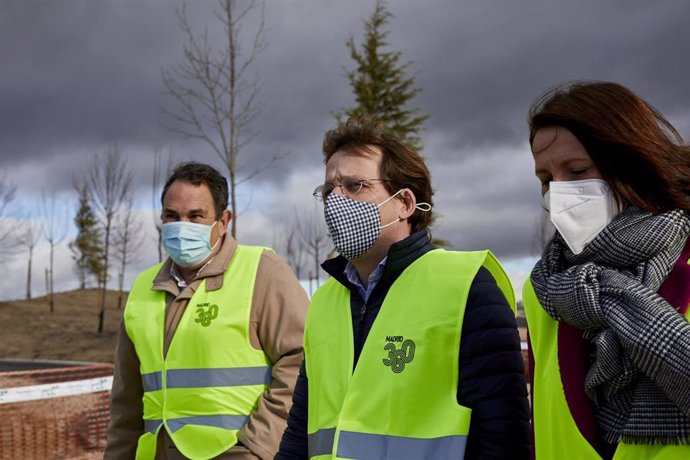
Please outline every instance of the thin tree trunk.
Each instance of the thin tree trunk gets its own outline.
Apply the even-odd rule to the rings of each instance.
[[[45,271],[45,276],[46,294],[46,298],[48,298],[50,290],[49,284],[49,280],[48,269],[46,266]]]
[[[162,249],[162,232],[160,228],[157,228],[158,232],[158,263],[162,262],[163,258]]]
[[[26,297],[27,299],[31,299],[31,279],[32,265],[32,261],[33,247],[30,247],[29,250],[28,270],[27,271],[27,286]]]
[[[233,215],[231,233],[233,238],[236,238],[237,211],[236,200],[236,160],[238,140],[236,113],[236,83],[237,78],[236,69],[236,59],[237,53],[234,32],[235,34],[235,27],[233,23],[233,12],[234,2],[231,0],[226,0],[226,16],[228,23],[228,46],[230,70],[229,71],[229,84],[230,88],[229,95],[229,115],[230,155],[231,202]]]
[[[103,283],[101,292],[100,307],[99,320],[98,333],[101,334],[104,329],[105,311],[106,295],[108,270],[108,266],[110,227],[110,221],[108,220],[106,227],[105,240],[104,263]]]
[[[49,282],[49,298],[50,312],[53,313],[54,311],[54,306],[53,283],[53,273],[54,266],[53,261],[54,257],[54,245],[51,241],[50,253],[50,257]]]
[[[123,299],[123,294],[124,276],[126,267],[127,257],[127,239],[125,239],[123,243],[122,260],[121,268],[118,281],[119,283],[118,303],[117,307],[119,311],[122,307]]]
[[[118,287],[118,303],[117,307],[119,311],[122,308],[123,296],[123,286],[124,276],[124,272],[125,271],[123,271],[118,274],[119,289]]]
[[[232,237],[236,239],[236,224],[237,220],[236,205],[235,174],[231,172],[230,176],[231,178],[231,203],[233,215],[231,222],[231,233]]]
[[[83,290],[86,288],[86,271],[84,258],[85,259],[82,255],[81,259],[79,269],[80,289]]]

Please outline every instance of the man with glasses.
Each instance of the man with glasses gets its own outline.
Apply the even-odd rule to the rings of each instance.
[[[429,171],[418,154],[370,118],[348,121],[327,133],[324,140],[325,182],[314,190],[314,196],[324,203],[324,217],[339,256],[321,265],[332,277],[313,295],[305,330],[305,359],[301,368],[286,429],[277,458],[282,460],[312,457],[370,459],[485,458],[527,459],[529,452],[529,410],[510,282],[495,258],[487,251],[461,252],[438,250],[432,245],[428,228],[431,221],[432,193]]]

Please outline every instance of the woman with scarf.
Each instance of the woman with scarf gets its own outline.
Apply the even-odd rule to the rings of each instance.
[[[690,185],[690,148],[663,115],[621,84],[602,82],[576,82],[550,90],[536,100],[529,112],[530,142],[545,207],[556,230],[524,287],[523,298],[528,322],[533,406],[534,454],[537,459],[690,459]]]

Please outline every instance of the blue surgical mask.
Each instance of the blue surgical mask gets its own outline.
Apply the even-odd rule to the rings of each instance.
[[[176,264],[182,267],[191,267],[197,265],[208,257],[215,247],[211,247],[210,242],[212,229],[217,222],[212,225],[200,224],[180,221],[180,222],[163,223],[162,228],[162,242],[164,247],[169,255]],[[216,243],[220,242],[220,237]]]

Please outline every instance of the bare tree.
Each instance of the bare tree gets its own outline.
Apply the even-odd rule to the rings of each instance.
[[[312,258],[313,264],[313,273],[310,269],[310,284],[312,277],[316,282],[317,288],[320,283],[320,265],[323,261],[322,259],[326,254],[326,250],[330,245],[330,239],[327,233],[323,219],[315,208],[312,212],[301,215],[298,221],[298,229],[301,240],[305,246],[306,251]]]
[[[122,156],[117,146],[113,146],[106,150],[103,155],[97,155],[88,178],[94,204],[94,208],[98,212],[103,229],[103,265],[105,275],[101,285],[100,308],[98,332],[102,334],[104,325],[106,296],[108,278],[110,249],[113,226],[117,214],[126,203],[130,193],[133,177],[133,173]]]
[[[42,224],[39,222],[29,217],[26,223],[23,231],[19,239],[20,246],[27,249],[29,253],[27,272],[26,299],[31,299],[32,297],[31,287],[32,281],[32,274],[33,252],[40,239],[42,231]]]
[[[16,196],[16,186],[12,185],[2,177],[0,177],[0,251],[7,256],[12,256],[16,253],[18,244],[18,239],[21,233],[16,222],[8,217],[10,213],[10,206]],[[4,262],[7,258],[6,256],[3,260]]]
[[[123,212],[121,212],[117,221],[114,243],[115,252],[114,256],[120,263],[118,271],[118,309],[122,309],[124,286],[124,276],[126,268],[129,264],[136,262],[140,259],[140,250],[144,241],[142,237],[142,231],[143,227],[142,223],[138,220],[133,212],[133,203],[131,195],[126,201]]]
[[[297,219],[292,219],[281,228],[274,236],[274,242],[273,246],[280,252],[284,254],[286,261],[293,271],[298,279],[301,279],[303,274],[302,271],[305,267],[307,254],[304,242],[301,237],[299,225]]]
[[[207,31],[200,37],[195,35],[187,19],[184,7],[177,11],[180,26],[188,39],[183,47],[184,60],[182,64],[162,70],[162,78],[167,91],[179,108],[178,112],[164,111],[169,123],[165,126],[173,131],[188,137],[202,140],[207,143],[226,165],[230,179],[230,202],[233,212],[237,212],[237,186],[265,169],[283,156],[276,152],[271,160],[239,180],[238,155],[257,134],[250,130],[250,124],[260,112],[258,97],[260,85],[257,73],[250,74],[257,55],[266,47],[264,17],[264,5],[262,0],[218,0],[217,19],[223,24],[226,43],[216,53],[209,43]],[[242,26],[252,12],[258,14],[258,24],[248,47],[242,46]],[[238,214],[231,221],[231,235],[236,238]]]
[[[174,156],[168,151],[166,168],[163,168],[163,149],[157,146],[154,153],[154,162],[152,186],[152,208],[154,224],[157,236],[157,244],[158,262],[163,261],[162,229],[161,214],[161,200],[162,186],[170,175],[173,169],[173,164],[175,163]]]
[[[46,271],[46,286],[48,301],[50,308],[50,312],[54,313],[54,257],[55,247],[61,243],[66,237],[67,233],[66,218],[66,210],[56,208],[56,199],[55,195],[51,195],[49,199],[43,190],[42,196],[43,235],[50,247],[49,266]]]

